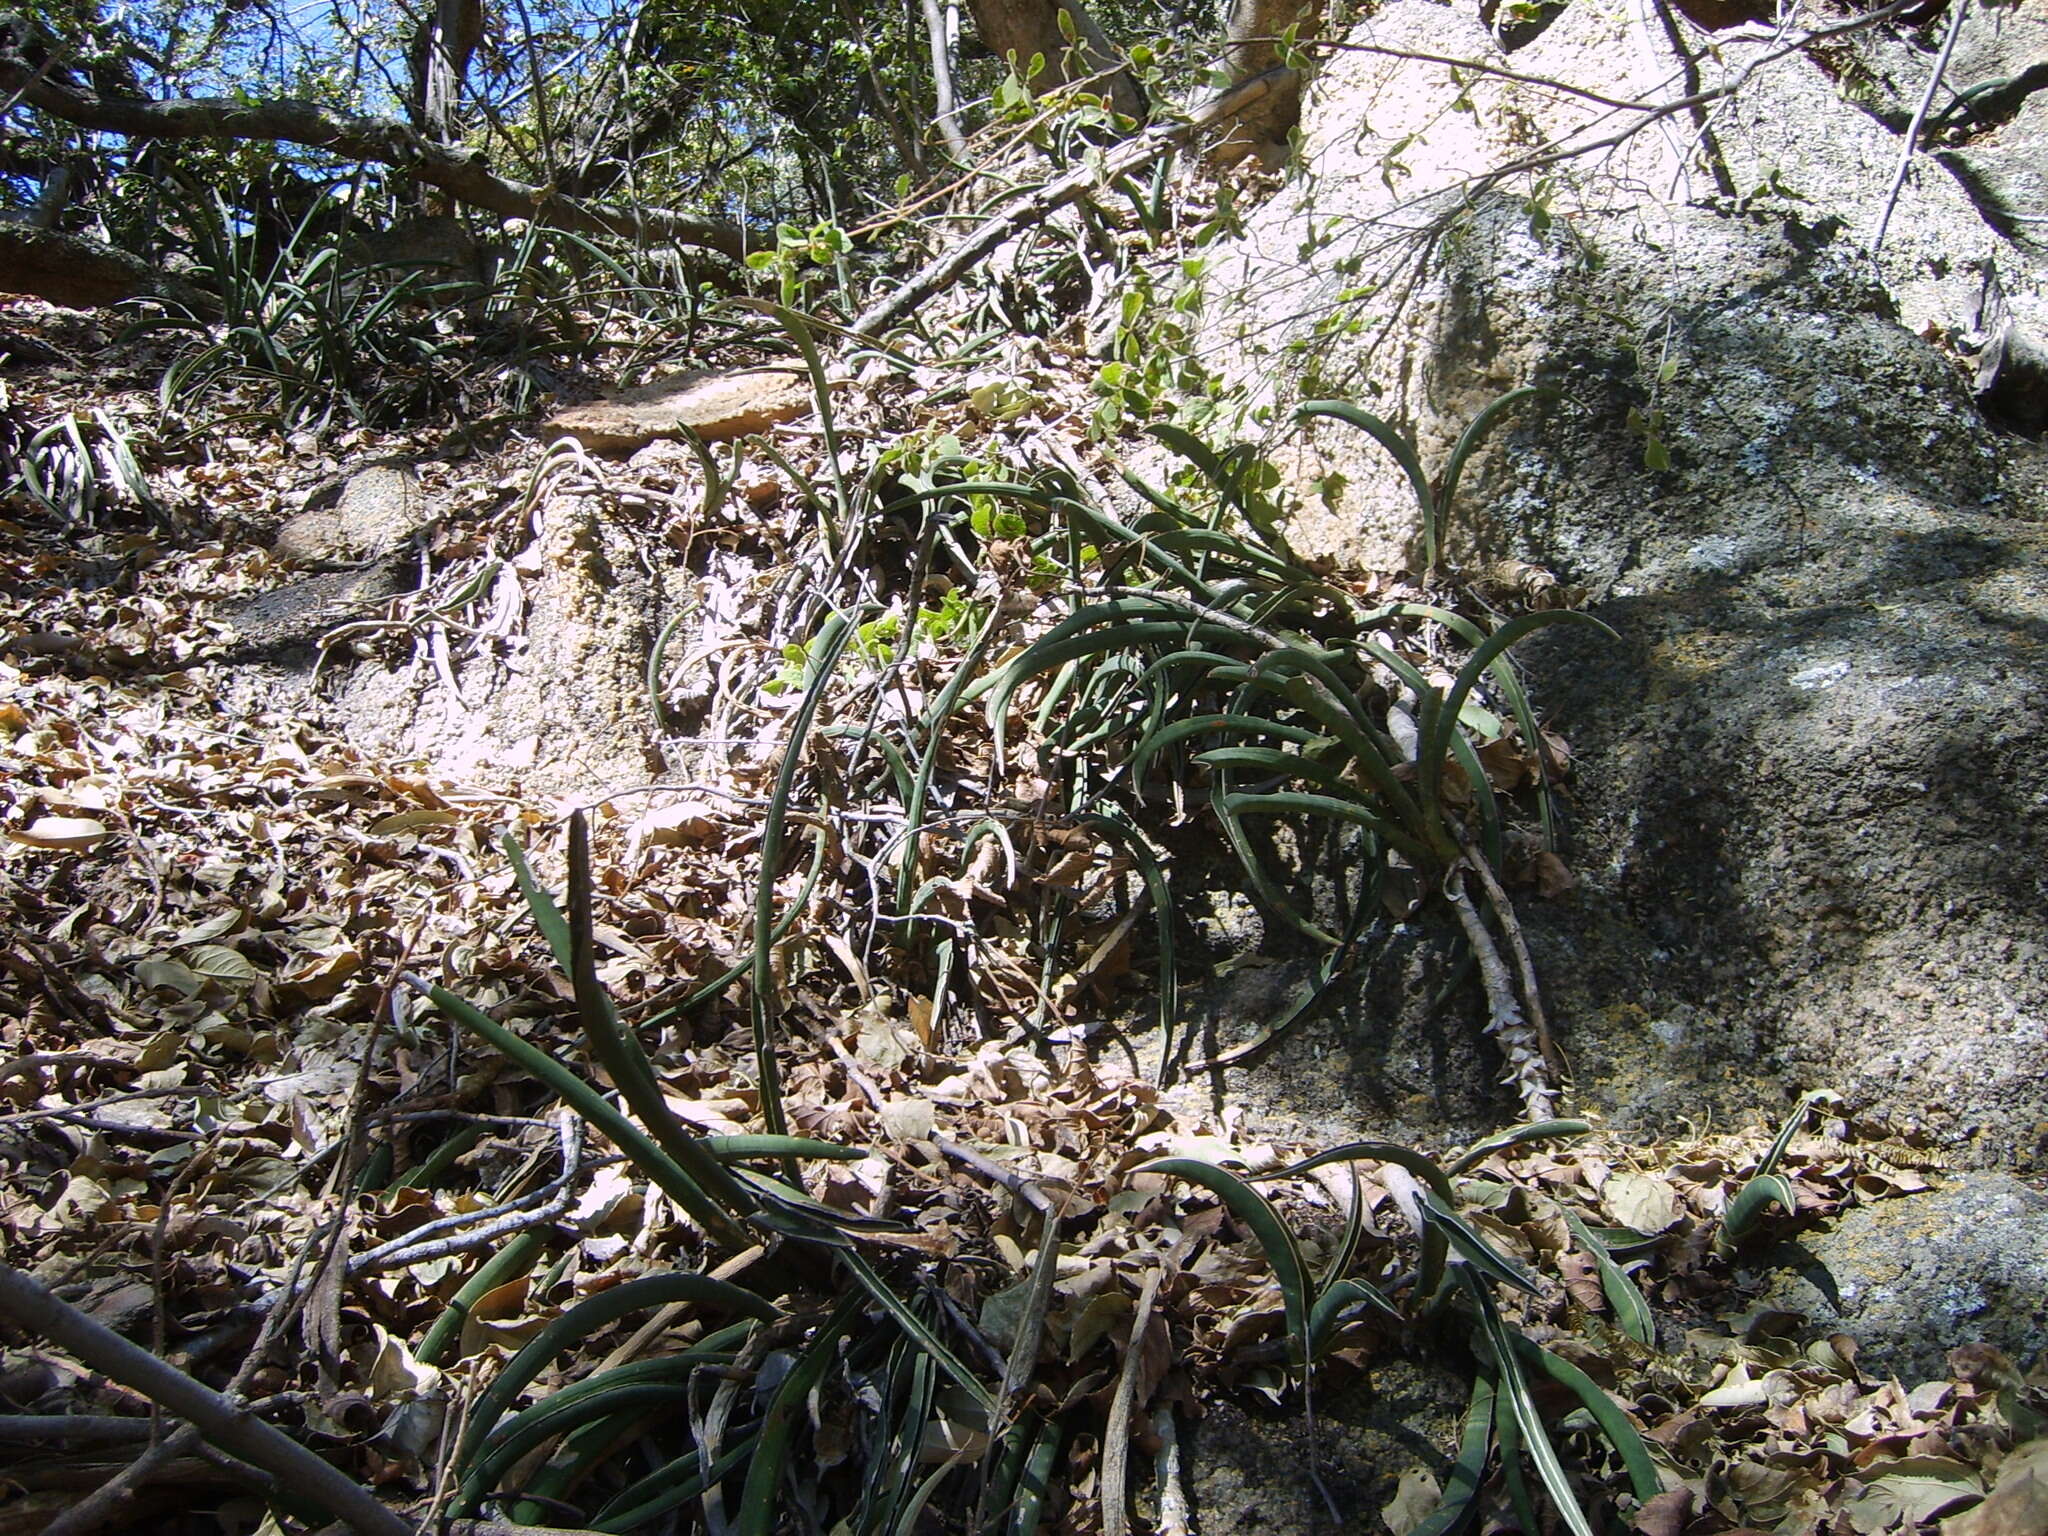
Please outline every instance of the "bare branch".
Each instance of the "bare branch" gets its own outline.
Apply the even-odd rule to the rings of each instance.
[[[102,94],[86,86],[41,75],[17,54],[0,54],[0,90],[74,126],[138,138],[281,141],[325,151],[338,157],[393,166],[471,206],[572,231],[706,248],[737,258],[749,248],[746,232],[736,223],[678,210],[590,202],[495,174],[480,153],[439,144],[395,119],[332,112],[308,101],[286,98],[249,102],[226,98],[185,98],[156,101]]]
[[[1147,164],[1202,131],[1229,122],[1296,78],[1293,70],[1276,68],[1235,86],[1204,103],[1182,122],[1158,125],[1110,150],[1099,160],[1030,191],[991,216],[966,239],[946,250],[853,320],[850,331],[869,337],[901,320],[929,297],[946,289],[1011,235],[1090,191]]]
[[[158,1357],[80,1313],[23,1272],[0,1263],[0,1310],[12,1323],[58,1345],[92,1369],[147,1396],[153,1402],[197,1427],[211,1441],[277,1478],[344,1520],[360,1536],[412,1536],[411,1524],[319,1456]]]
[[[165,294],[202,309],[211,303],[185,283],[181,283],[137,257],[83,236],[0,220],[0,291],[25,292],[66,307],[85,308],[107,305],[142,294]]]

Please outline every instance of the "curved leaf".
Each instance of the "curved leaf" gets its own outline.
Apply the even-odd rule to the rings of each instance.
[[[1448,1474],[1438,1507],[1407,1536],[1456,1536],[1477,1512],[1478,1496],[1491,1452],[1496,1405],[1496,1388],[1492,1379],[1482,1373],[1475,1380],[1470,1403],[1462,1428],[1459,1453]]]
[[[604,1326],[636,1310],[685,1301],[718,1307],[766,1323],[780,1315],[773,1303],[729,1283],[698,1274],[673,1272],[640,1278],[584,1299],[550,1322],[511,1359],[476,1400],[466,1423],[461,1461],[468,1462],[515,1399],[555,1357]]]
[[[1327,417],[1342,421],[1367,433],[1390,454],[1408,477],[1421,517],[1426,567],[1433,570],[1437,561],[1439,534],[1438,502],[1411,439],[1397,431],[1383,419],[1348,402],[1331,400],[1306,402],[1294,412],[1297,422],[1315,417]]]
[[[1439,506],[1447,520],[1453,508],[1456,490],[1465,467],[1472,454],[1508,411],[1531,399],[1557,399],[1558,391],[1544,386],[1532,385],[1515,389],[1496,398],[1478,413],[1462,432],[1442,470],[1437,496]]]
[[[1520,1125],[1477,1142],[1443,1168],[1446,1176],[1454,1179],[1478,1166],[1494,1154],[1536,1141],[1587,1134],[1593,1129],[1589,1122],[1575,1119],[1562,1119]]]
[[[1621,1456],[1636,1498],[1645,1502],[1663,1492],[1663,1486],[1646,1443],[1625,1411],[1579,1367],[1516,1333],[1512,1343],[1518,1355],[1570,1390],[1587,1410],[1602,1433]]]
[[[1264,1252],[1281,1291],[1288,1335],[1301,1365],[1309,1364],[1309,1277],[1299,1246],[1270,1203],[1253,1186],[1218,1166],[1193,1158],[1167,1158],[1146,1163],[1133,1171],[1162,1173],[1196,1182],[1216,1194],[1233,1217],[1250,1229]]]

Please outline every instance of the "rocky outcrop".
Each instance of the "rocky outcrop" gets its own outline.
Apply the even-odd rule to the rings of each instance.
[[[1867,1377],[1893,1376],[1908,1386],[1949,1376],[1948,1350],[1986,1344],[2023,1364],[2033,1359],[2048,1333],[2048,1196],[2008,1176],[1987,1173],[1937,1192],[1856,1207],[1830,1227],[1775,1250],[1767,1258],[1782,1267],[1763,1300],[1765,1306],[1794,1312],[1816,1334],[1846,1333],[1858,1340],[1857,1367]]]
[[[2048,1157],[2048,885],[2048,684],[2048,495],[2039,447],[1994,429],[1971,399],[1972,360],[1937,343],[1964,330],[1987,264],[1997,268],[2018,323],[2040,327],[2042,273],[1941,163],[1917,159],[1876,260],[1869,249],[1900,152],[1903,126],[1848,102],[1825,66],[1748,28],[1707,35],[1607,0],[1578,0],[1510,55],[1464,7],[1391,0],[1324,73],[1310,101],[1300,183],[1255,214],[1210,281],[1207,349],[1256,400],[1345,395],[1415,429],[1432,463],[1484,402],[1521,383],[1550,384],[1556,399],[1495,438],[1452,521],[1453,558],[1530,561],[1589,591],[1620,645],[1561,633],[1524,653],[1547,709],[1579,753],[1570,852],[1579,888],[1524,911],[1586,1104],[1648,1129],[1753,1108],[1774,1090],[1827,1085],[1924,1129],[1971,1163],[2040,1166]],[[1380,568],[1405,562],[1417,537],[1408,487],[1361,434],[1338,428],[1272,441],[1303,495],[1296,545]],[[1353,1035],[1397,1027],[1390,1005],[1364,997]],[[1710,114],[1656,105],[1740,83]]]
[[[366,465],[333,485],[331,498],[315,497],[313,504],[284,522],[273,539],[272,550],[279,558],[301,564],[348,563],[375,560],[396,550],[420,533],[431,519],[417,473],[400,461]]]
[[[692,589],[685,570],[649,557],[671,512],[652,505],[622,510],[598,482],[566,474],[555,476],[534,503],[528,541],[492,578],[487,608],[505,619],[494,635],[439,642],[424,624],[409,647],[351,667],[335,683],[334,710],[350,739],[389,756],[423,760],[451,779],[586,802],[658,775],[663,765],[646,678],[648,659],[662,622]],[[439,644],[446,654],[430,664],[421,658]],[[646,451],[684,456],[680,445]]]

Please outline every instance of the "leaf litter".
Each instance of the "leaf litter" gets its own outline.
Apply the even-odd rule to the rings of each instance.
[[[151,479],[168,520],[117,507],[78,527],[17,505],[0,528],[0,896],[8,915],[0,975],[0,1232],[8,1261],[202,1379],[221,1382],[305,1265],[336,1256],[286,1351],[249,1382],[260,1411],[395,1499],[446,1498],[451,1428],[518,1354],[580,1302],[674,1271],[757,1276],[766,1252],[723,1256],[665,1194],[535,1083],[396,985],[418,969],[587,1077],[570,988],[534,927],[498,841],[509,833],[558,884],[566,853],[558,808],[361,752],[306,700],[233,694],[234,638],[220,604],[278,579],[251,530],[322,467],[255,432]],[[873,942],[877,847],[851,843],[833,791],[856,747],[842,733],[809,742],[810,799],[790,819],[810,843],[773,884],[782,1092],[791,1132],[859,1152],[805,1167],[803,1195],[855,1223],[852,1242],[1003,1398],[994,1419],[939,1382],[907,1456],[920,1471],[974,1461],[1027,1411],[1088,1416],[1048,1494],[1063,1530],[1101,1529],[1109,1415],[1148,1453],[1220,1395],[1300,1404],[1285,1301],[1263,1247],[1216,1194],[1145,1167],[1167,1157],[1268,1175],[1325,1148],[1278,1141],[1158,1085],[1090,1026],[1132,1008],[1153,985],[1130,851],[1047,813],[1049,768],[1027,731],[1003,754],[977,710],[959,711],[940,751],[938,811],[911,838],[930,874],[921,909],[960,940],[955,960],[902,969]],[[1715,1241],[1773,1141],[1762,1127],[1639,1147],[1602,1132],[1496,1150],[1456,1176],[1463,1219],[1538,1286],[1500,1302],[1514,1328],[1597,1383],[1648,1443],[1661,1491],[1644,1501],[1565,1396],[1544,1403],[1585,1497],[1649,1536],[1744,1532],[2012,1536],[2039,1529],[2045,1366],[1959,1351],[1950,1380],[1908,1385],[1859,1373],[1853,1338],[1805,1338],[1798,1317],[1753,1309],[1752,1276]],[[763,812],[808,660],[801,638],[777,632],[780,562],[806,538],[787,458],[823,476],[815,440],[735,462],[740,514],[671,535],[699,559],[705,600],[666,707],[733,748],[704,754],[689,788],[605,806],[596,823],[598,975],[650,1058],[661,1097],[693,1134],[738,1137],[764,1128],[742,976],[706,1006],[676,1006],[750,953]],[[608,467],[519,445],[444,466],[433,592],[469,594],[444,612],[395,616],[350,643],[427,652],[451,689],[516,640],[520,610],[494,572],[518,572],[529,488],[567,475],[637,508],[673,507],[693,471],[680,453]],[[1261,1184],[1314,1274],[1331,1267],[1394,1291],[1418,1262],[1402,1168],[1371,1158]],[[1764,1218],[1773,1234],[1931,1186],[1940,1162],[1868,1118],[1833,1109],[1791,1138],[1778,1167],[1798,1205]],[[834,714],[918,720],[960,665],[962,638],[928,629],[856,636]],[[134,1420],[149,1407],[132,1392],[10,1336],[0,1375],[10,1412]],[[682,1303],[602,1325],[536,1375],[531,1397],[705,1340],[712,1320]],[[857,1379],[806,1399],[803,1456],[838,1510],[856,1509],[876,1437]],[[1415,1351],[1463,1355],[1465,1344],[1360,1306],[1335,1321],[1313,1377],[1320,1395]],[[0,1529],[31,1529],[105,1452],[0,1444],[15,1509],[0,1501]],[[1439,1508],[1448,1464],[1386,1467],[1345,1516],[1410,1536]],[[1069,373],[1040,368],[1023,405],[982,429],[1017,441],[1086,403]],[[719,1370],[767,1395],[803,1367],[796,1337],[767,1334]],[[839,429],[882,443],[922,424],[886,385],[851,397]],[[1537,758],[1496,718],[1481,763],[1503,795],[1541,778]],[[1485,1529],[1518,1523],[1496,1463],[1479,1495]],[[1570,872],[1547,848],[1527,855],[1525,881],[1556,895]],[[978,595],[1029,615],[1031,586],[1013,573]],[[1185,1497],[1136,1479],[1141,1516]],[[1036,914],[1055,901],[1068,920],[1056,952]],[[56,412],[87,393],[58,379],[39,407]],[[811,1305],[832,1300],[820,1277],[783,1282]],[[1010,813],[991,834],[968,831],[992,802]],[[402,447],[358,432],[341,452]]]

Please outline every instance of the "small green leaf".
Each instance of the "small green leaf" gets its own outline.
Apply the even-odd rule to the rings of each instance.
[[[1728,1250],[1739,1246],[1753,1236],[1764,1213],[1775,1202],[1788,1214],[1796,1213],[1797,1205],[1796,1195],[1790,1183],[1782,1176],[1771,1174],[1750,1179],[1728,1207],[1724,1215],[1718,1244]]]
[[[1603,1292],[1622,1332],[1637,1343],[1654,1349],[1656,1342],[1654,1316],[1639,1288],[1574,1212],[1565,1207],[1563,1214],[1570,1230],[1580,1246],[1594,1261],[1600,1276]]]

